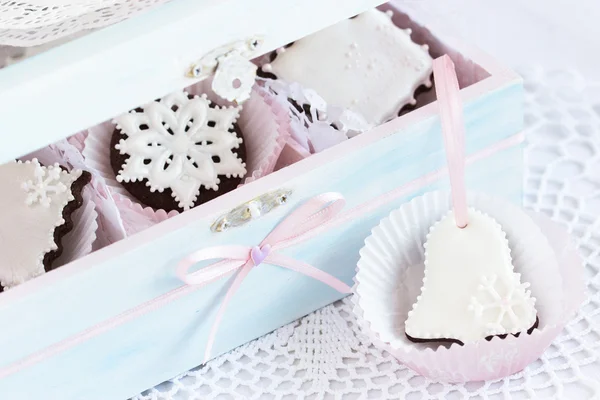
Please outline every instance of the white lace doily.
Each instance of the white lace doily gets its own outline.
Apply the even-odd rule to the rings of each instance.
[[[376,349],[358,326],[349,299],[338,302],[214,360],[203,366],[136,396],[135,400],[211,399],[294,399],[299,398],[322,399],[351,399],[390,398],[423,399],[427,398],[456,399],[555,398],[586,399],[600,396],[600,119],[600,82],[594,84],[571,72],[546,73],[538,71],[522,71],[526,81],[526,121],[528,128],[526,203],[528,208],[546,213],[567,226],[585,259],[589,296],[578,314],[540,359],[516,375],[495,381],[457,385],[436,383],[419,376],[384,352]]]
[[[7,0],[0,0],[0,45],[26,47],[39,45],[54,41],[83,31],[103,27],[121,21],[147,9],[171,0],[25,0],[21,1]]]

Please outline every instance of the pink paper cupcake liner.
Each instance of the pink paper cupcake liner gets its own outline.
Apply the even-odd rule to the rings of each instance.
[[[479,194],[469,194],[469,204],[494,217],[502,226],[507,235],[516,272],[521,272],[523,281],[531,283],[532,294],[537,300],[536,307],[541,325],[530,334],[521,334],[518,338],[510,335],[503,339],[495,337],[490,341],[483,340],[461,346],[457,344],[447,345],[413,343],[406,338],[404,325],[408,314],[420,292],[423,275],[423,244],[430,226],[442,217],[450,207],[449,195],[441,192],[433,192],[414,199],[393,212],[375,228],[365,242],[357,268],[353,299],[355,312],[363,329],[370,335],[374,343],[420,374],[437,381],[448,382],[461,382],[496,379],[516,373],[539,357],[563,328],[582,302],[584,290],[582,261],[563,229],[547,218],[537,214],[529,215],[516,206],[502,200]]]
[[[27,156],[29,158],[36,157],[43,163],[51,163],[58,162],[63,165],[88,171],[92,174],[92,181],[88,184],[87,189],[91,191],[91,200],[94,204],[98,217],[97,219],[98,227],[96,234],[96,240],[93,245],[93,249],[97,250],[125,238],[125,230],[122,223],[119,211],[111,194],[104,180],[96,169],[91,165],[85,163],[81,152],[86,134],[82,132],[65,139],[37,151]]]
[[[164,210],[155,210],[150,207],[144,206],[136,201],[131,199],[129,195],[126,196],[115,193],[114,198],[115,203],[120,212],[120,218],[126,233],[128,236],[141,231],[161,222],[166,220],[171,217],[180,214],[176,211],[172,211],[168,213]]]
[[[265,137],[260,140],[248,141],[246,149],[248,153],[254,155],[248,158],[247,167],[249,171],[253,171],[252,174],[244,179],[244,185],[251,182],[274,171],[277,162],[290,136],[290,120],[286,111],[281,106],[274,102],[262,88],[257,87],[255,93],[260,97],[261,101],[257,98],[244,103],[245,112],[240,115],[239,124],[249,130],[255,132],[271,132],[270,137]],[[265,119],[266,110],[265,105],[269,108],[271,112],[270,118]]]
[[[261,88],[255,87],[249,100],[243,104],[241,113],[237,122],[243,133],[247,152],[246,167],[248,172],[242,184],[249,183],[272,172],[290,134],[289,118],[286,112],[278,105],[273,102]],[[111,139],[115,126],[111,121],[107,121],[69,139],[75,147],[83,143],[82,153],[86,163],[105,181],[108,188],[120,213],[121,221],[127,235],[131,235],[178,214],[178,211],[155,210],[140,203],[122,186],[116,180],[115,174],[110,164],[109,150]],[[211,81],[207,80],[186,88],[187,92],[194,95],[206,93],[210,100],[221,106],[230,104],[217,96],[210,87]]]
[[[279,158],[276,163],[275,168],[276,171],[286,167],[304,159],[310,156],[311,153],[295,141],[293,140],[288,140],[281,152]]]
[[[312,154],[324,150],[348,139],[346,133],[336,130],[328,120],[317,120],[317,110],[311,108],[311,121],[307,115],[295,109],[289,102],[290,97],[301,103],[310,103],[303,94],[306,89],[295,83],[287,84],[280,80],[262,80],[261,84],[264,92],[271,102],[281,108],[288,115],[290,133],[286,141],[284,150],[281,154],[282,160],[278,160],[276,170],[308,157]]]

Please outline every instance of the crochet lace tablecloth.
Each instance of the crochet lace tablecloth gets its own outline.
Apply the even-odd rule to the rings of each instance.
[[[148,9],[164,3],[171,0],[24,0],[20,1],[8,0],[0,0],[0,45],[17,46],[34,46],[46,44],[61,39],[92,29],[100,28],[126,19]]]
[[[545,72],[541,70],[524,71],[526,93],[527,159],[525,204],[528,208],[545,213],[568,227],[584,259],[587,278],[588,298],[577,315],[541,358],[516,375],[495,381],[464,384],[440,384],[421,377],[372,344],[358,325],[349,299],[342,300],[218,358],[201,367],[136,396],[136,400],[204,399],[294,399],[299,398],[322,399],[424,399],[428,398],[455,399],[555,398],[586,399],[600,397],[600,90],[600,82],[590,82],[573,72]]]

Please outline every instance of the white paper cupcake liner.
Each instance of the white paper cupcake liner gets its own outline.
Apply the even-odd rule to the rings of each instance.
[[[450,382],[496,379],[517,372],[539,357],[564,326],[581,302],[584,288],[582,262],[567,238],[555,224],[536,216],[532,218],[520,208],[508,202],[481,194],[469,194],[469,204],[495,218],[507,235],[516,272],[522,273],[522,281],[531,283],[532,296],[537,298],[536,307],[540,324],[531,334],[522,333],[518,338],[510,335],[504,339],[495,336],[491,341],[483,340],[461,346],[457,344],[448,345],[412,343],[405,336],[405,321],[421,289],[424,270],[424,242],[431,226],[445,215],[450,208],[450,198],[447,193],[433,192],[414,199],[390,214],[372,232],[360,254],[355,283],[354,309],[363,328],[371,335],[374,342],[419,373],[435,380]]]
[[[85,256],[89,254],[93,251],[93,244],[97,238],[96,234],[98,227],[97,220],[98,216],[94,202],[92,201],[93,195],[91,187],[85,187],[82,193],[83,203],[72,215],[73,229],[60,239],[63,247],[62,255],[53,263],[52,267],[60,267]]]
[[[259,88],[255,88],[252,93],[251,98],[242,105],[242,112],[237,122],[244,136],[247,156],[246,163],[247,174],[243,181],[244,185],[272,172],[290,133],[289,118],[284,110],[276,104]],[[155,210],[142,204],[136,199],[116,180],[116,176],[110,164],[110,142],[115,126],[111,120],[91,128],[86,132],[71,140],[76,144],[83,141],[83,154],[86,163],[102,177],[109,189],[120,212],[123,224],[127,235],[131,235],[179,213],[178,211]],[[199,94],[206,93],[211,101],[219,105],[229,105],[217,96],[210,87],[210,79],[187,88],[186,91],[191,94]]]

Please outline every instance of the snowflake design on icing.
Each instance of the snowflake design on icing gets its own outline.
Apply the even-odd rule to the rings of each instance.
[[[230,177],[243,177],[246,173],[245,165],[232,150],[239,147],[242,139],[229,131],[239,116],[240,107],[210,107],[211,103],[205,95],[189,98],[187,92],[179,92],[144,106],[143,112],[133,111],[116,119],[117,126],[127,137],[120,140],[115,147],[120,153],[130,155],[117,175],[118,182],[133,182],[147,179],[146,185],[153,191],[163,192],[168,187],[181,208],[187,210],[195,205],[201,186],[218,191],[219,175]]]
[[[468,308],[479,320],[486,319],[485,324],[489,335],[493,335],[509,333],[516,333],[531,327],[536,312],[534,307],[535,301],[528,289],[530,284],[521,282],[519,273],[513,273],[507,282],[501,282],[496,275],[481,277],[481,282],[477,289],[477,295],[471,297]]]
[[[51,198],[52,194],[64,193],[67,189],[66,185],[60,181],[61,172],[62,172],[61,168],[57,165],[46,167],[42,167],[36,159],[31,162],[35,165],[34,174],[34,180],[29,180],[22,183],[21,188],[27,192],[27,196],[24,202],[28,205],[33,205],[38,203],[47,208],[51,203]]]

